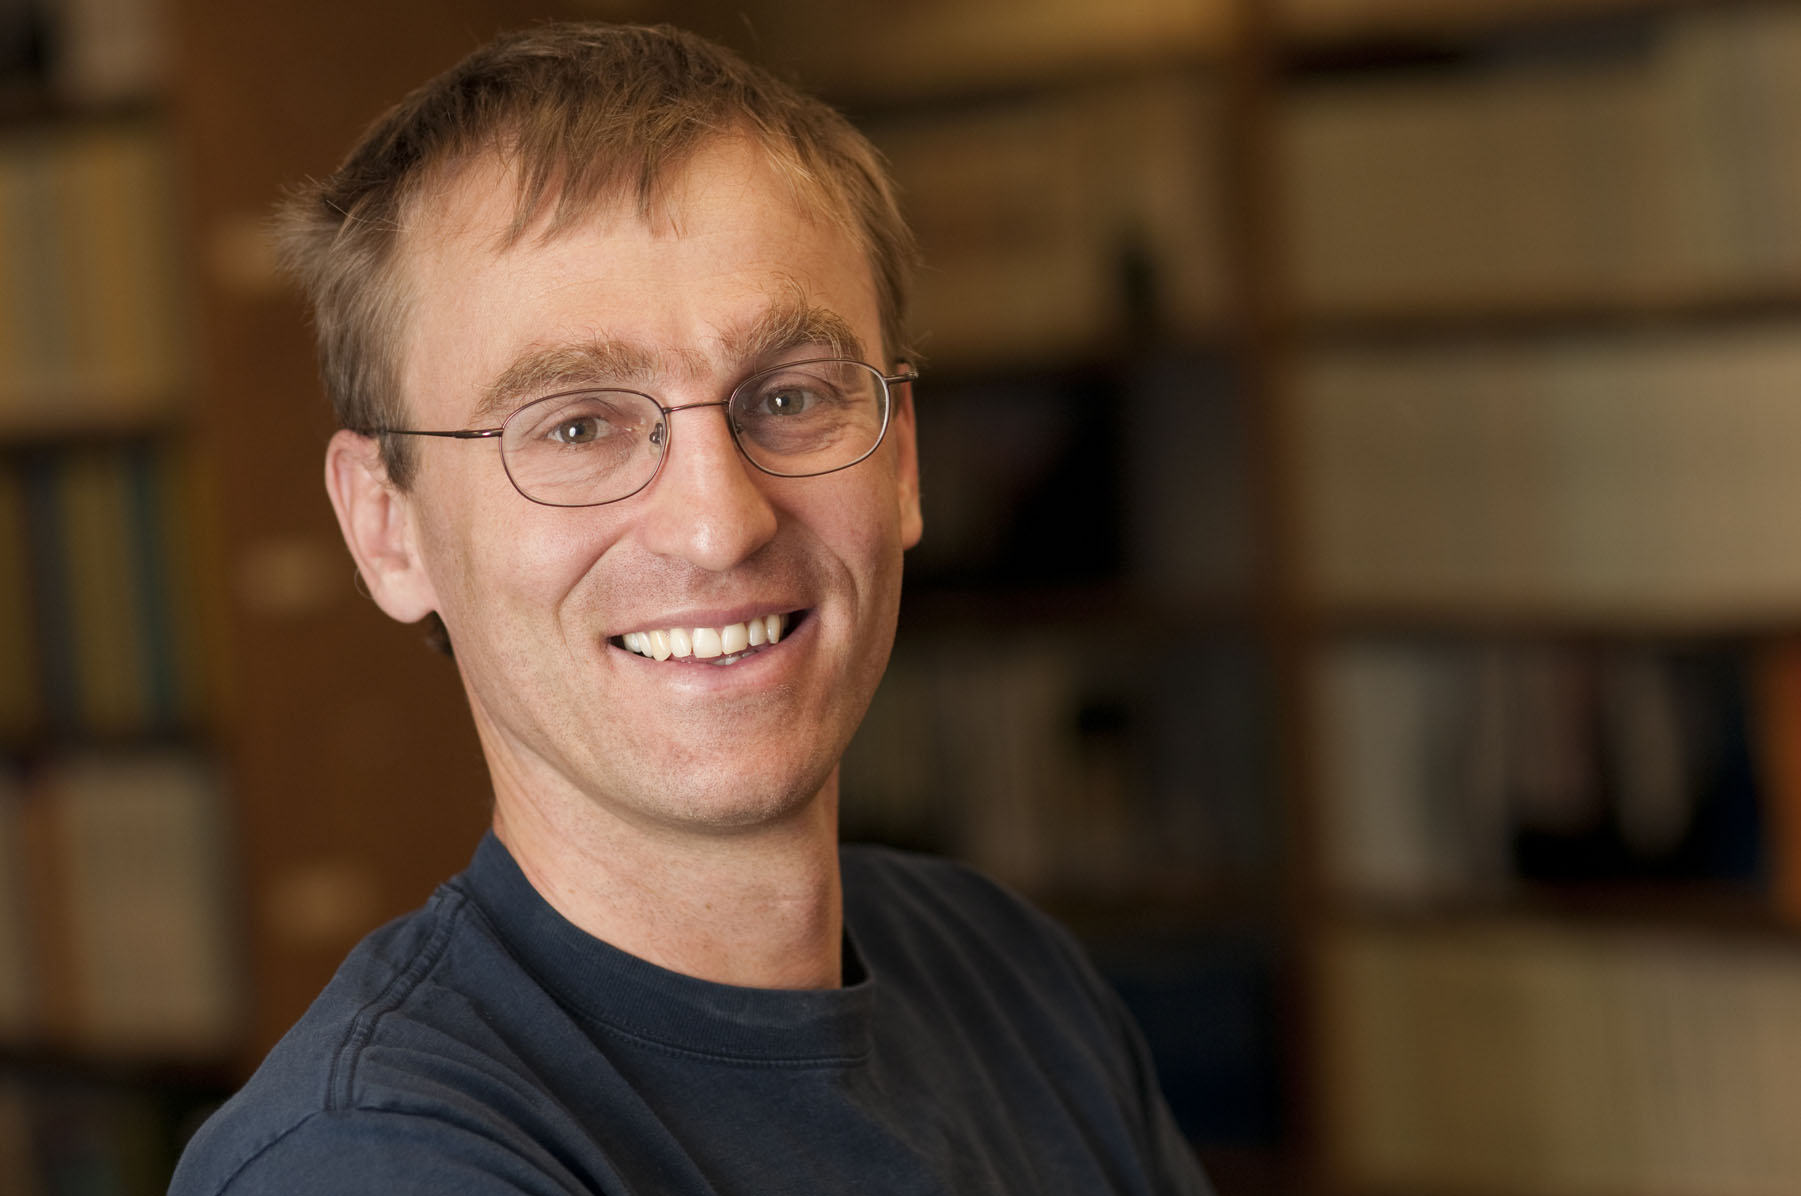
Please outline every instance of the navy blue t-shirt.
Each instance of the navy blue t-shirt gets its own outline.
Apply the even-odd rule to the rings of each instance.
[[[1209,1193],[1209,1189],[1159,1096],[1143,1045],[1124,1010],[1062,931],[988,881],[948,862],[872,848],[844,848],[846,986],[828,991],[761,990],[713,984],[659,968],[578,930],[538,896],[499,841],[488,836],[469,867],[419,910],[368,937],[244,1088],[200,1130],[179,1165],[171,1196],[309,1193],[453,1196],[482,1193],[792,1196],[796,1194]]]

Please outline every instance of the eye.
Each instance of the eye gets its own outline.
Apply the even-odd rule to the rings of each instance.
[[[584,449],[643,433],[647,415],[654,415],[654,408],[645,401],[634,401],[630,395],[597,392],[553,397],[523,409],[509,425],[509,435],[517,446],[535,444],[558,449]]]
[[[818,392],[793,382],[783,382],[763,392],[759,397],[754,409],[756,414],[780,417],[801,415],[814,408],[823,398]]]
[[[590,443],[609,434],[610,426],[598,416],[585,415],[562,420],[549,430],[549,438],[562,445],[578,445]]]

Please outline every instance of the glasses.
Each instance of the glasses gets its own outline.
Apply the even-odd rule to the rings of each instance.
[[[753,374],[738,384],[726,400],[665,406],[646,393],[616,388],[577,389],[536,399],[515,410],[500,427],[443,431],[373,428],[368,434],[498,440],[505,472],[518,492],[532,502],[554,507],[585,507],[623,501],[653,482],[668,454],[671,435],[667,417],[678,411],[723,406],[732,436],[744,457],[761,472],[778,477],[810,477],[838,471],[859,463],[875,451],[885,435],[892,408],[891,386],[918,378],[913,370],[891,376],[860,360],[832,358],[793,362]]]

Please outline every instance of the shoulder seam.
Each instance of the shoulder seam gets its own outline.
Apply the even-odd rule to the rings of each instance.
[[[325,1110],[313,1110],[279,1131],[243,1158],[216,1189],[217,1196],[225,1196],[249,1168],[272,1149],[315,1119],[325,1114]]]
[[[466,906],[466,896],[446,885],[438,894],[445,906],[430,939],[395,976],[377,997],[365,1004],[352,1021],[343,1041],[334,1053],[328,1078],[324,1111],[333,1112],[354,1106],[354,1088],[357,1066],[362,1052],[382,1019],[401,1004],[438,962],[448,943],[452,928]]]

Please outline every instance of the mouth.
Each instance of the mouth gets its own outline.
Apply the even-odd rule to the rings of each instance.
[[[639,630],[614,637],[608,642],[622,649],[659,662],[676,661],[723,666],[735,664],[776,644],[799,623],[805,612],[770,613],[727,625],[712,627],[679,627]]]

